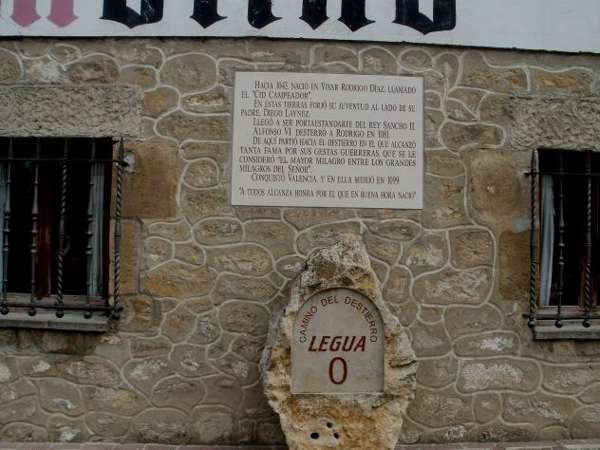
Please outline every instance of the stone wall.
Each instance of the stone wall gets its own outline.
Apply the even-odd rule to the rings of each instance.
[[[531,149],[547,141],[580,148],[598,136],[597,101],[581,101],[599,90],[600,57],[455,48],[241,39],[237,40],[8,40],[0,41],[0,83],[8,85],[133,86],[140,95],[141,127],[139,139],[126,141],[132,168],[127,177],[123,271],[126,313],[111,333],[100,335],[19,330],[0,331],[0,440],[104,441],[186,443],[280,443],[283,439],[276,418],[265,402],[257,365],[271,316],[285,300],[287,287],[311,250],[335,242],[339,233],[352,233],[364,239],[389,306],[409,332],[419,362],[417,395],[408,412],[402,443],[600,437],[600,345],[593,342],[534,342],[522,314],[528,309],[528,167]],[[232,79],[236,70],[295,71],[420,75],[426,79],[426,151],[425,210],[418,212],[379,210],[269,208],[232,208],[229,201]],[[3,125],[10,127],[12,111],[0,106]]]

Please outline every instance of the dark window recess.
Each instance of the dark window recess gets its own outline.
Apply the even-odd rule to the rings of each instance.
[[[543,149],[533,153],[531,174],[531,254],[529,326],[533,328],[550,324],[561,330],[566,324],[572,329],[574,325],[586,329],[591,327],[593,319],[600,318],[598,311],[598,299],[600,288],[600,154],[589,151],[572,151]]]
[[[53,311],[58,319],[64,318],[65,312],[80,313],[88,320],[96,314],[118,318],[121,311],[120,292],[120,255],[123,164],[123,142],[114,151],[112,139],[58,139],[0,138],[0,288],[0,321],[14,313],[27,313],[33,317],[40,311]],[[111,247],[111,209],[114,213],[114,239]],[[112,269],[114,282],[109,286],[109,273]],[[116,198],[111,202],[113,187]]]

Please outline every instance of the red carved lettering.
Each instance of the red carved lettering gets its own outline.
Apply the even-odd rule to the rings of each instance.
[[[363,336],[362,336],[354,349],[355,352],[358,351],[364,352],[365,350],[366,342],[366,338]]]
[[[309,347],[309,351],[312,352],[314,352],[319,351],[315,348],[313,348],[313,344],[315,343],[316,338],[317,337],[313,336],[310,343]]]
[[[331,360],[329,367],[329,377],[331,382],[337,385],[341,385],[346,381],[348,374],[348,370],[346,361],[343,358],[337,357]],[[334,367],[337,362],[341,363],[342,373],[341,377],[335,377],[334,374],[335,367]]]
[[[327,346],[331,337],[329,336],[323,336],[321,340],[321,342],[319,346],[319,351],[327,351]]]
[[[352,351],[356,337],[354,336],[353,335],[351,339],[350,339],[347,337],[344,338],[344,343],[342,349],[345,353],[346,352]]]
[[[332,341],[330,348],[330,349],[332,352],[336,352],[340,349],[342,337],[340,336],[335,336]],[[344,341],[345,342],[347,338],[345,338]]]
[[[313,336],[308,347],[308,352],[359,352],[357,351],[364,352],[366,348],[366,344],[367,336],[323,336],[319,338],[318,336]],[[375,336],[375,340],[371,339],[371,342],[376,342],[377,338]]]

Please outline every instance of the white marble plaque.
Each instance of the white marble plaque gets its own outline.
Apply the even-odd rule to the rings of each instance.
[[[380,313],[372,302],[360,293],[346,289],[331,289],[315,295],[303,304],[298,313],[294,324],[291,357],[292,393],[298,394],[307,393],[375,393],[383,391],[384,381],[384,331]]]
[[[294,73],[238,72],[236,76],[233,131],[232,204],[252,206],[333,207],[401,209],[423,209],[423,79],[418,77]]]

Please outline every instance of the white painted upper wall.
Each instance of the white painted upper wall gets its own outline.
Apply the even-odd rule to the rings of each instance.
[[[197,37],[240,36],[425,43],[471,46],[528,49],[571,52],[600,52],[600,0],[347,0],[101,0],[0,0],[0,36],[52,36],[56,37],[81,36],[191,36]],[[394,23],[394,19],[405,11],[411,2],[418,5],[422,21],[426,18],[433,19],[435,8],[446,8],[444,17],[447,27],[450,19],[448,11],[455,12],[455,25],[452,29],[424,34],[416,29],[414,16],[406,18],[409,25]],[[303,5],[326,5],[327,19],[314,29],[302,19]],[[116,20],[102,19],[105,5],[112,8],[121,3],[130,17],[132,28]],[[348,19],[346,25],[339,20],[343,5],[355,13],[354,19]],[[224,19],[212,23],[208,10],[211,4]],[[361,24],[361,17],[374,21],[352,31],[347,25]],[[143,4],[163,5],[162,15],[152,8],[143,10]],[[313,25],[325,19],[323,15],[312,13]],[[144,16],[156,23],[135,25],[135,20],[142,21]],[[191,18],[195,5],[199,10],[200,21]],[[254,11],[255,27],[249,21],[250,11]],[[267,19],[272,16],[280,19],[272,21]],[[199,25],[204,20],[206,27]]]

